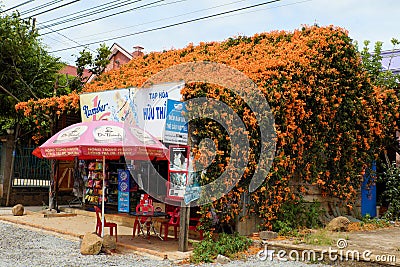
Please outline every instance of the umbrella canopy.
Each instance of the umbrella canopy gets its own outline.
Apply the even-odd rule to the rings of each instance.
[[[32,156],[33,155],[39,158],[43,158],[43,156],[41,152],[40,147],[36,147],[32,152]]]
[[[121,155],[127,158],[140,160],[167,159],[168,155],[168,150],[161,142],[139,127],[124,125],[123,123],[110,121],[92,121],[74,124],[60,131],[45,142],[40,147],[41,156],[48,159],[69,160],[73,160],[76,156],[80,159],[101,159],[104,157],[107,159],[119,159]]]
[[[167,159],[168,155],[168,149],[158,140],[142,129],[138,127],[122,124],[124,123],[109,121],[91,121],[74,124],[62,130],[53,136],[40,146],[40,153],[36,150],[35,154],[49,159],[68,160],[72,160],[76,157],[80,159],[103,159],[102,206],[102,235],[104,235],[104,210],[105,184],[104,180],[106,175],[105,170],[105,159],[119,159],[121,155],[129,159],[144,160]]]

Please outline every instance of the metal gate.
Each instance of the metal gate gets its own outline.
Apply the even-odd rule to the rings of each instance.
[[[14,176],[12,186],[15,187],[50,187],[50,178],[51,162],[46,159],[41,159],[31,154],[36,147],[25,147],[23,148],[16,148],[15,153],[14,172]]]

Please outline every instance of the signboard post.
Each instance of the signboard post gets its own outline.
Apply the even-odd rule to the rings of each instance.
[[[189,150],[189,146],[171,145],[169,148],[170,158],[170,162],[169,166],[168,177],[167,196],[172,199],[182,200],[184,196],[186,186],[188,178]]]
[[[129,170],[118,169],[118,211],[120,212],[124,212],[129,213],[129,208],[130,210],[129,203],[129,196],[130,186],[129,181],[130,183],[129,174]]]
[[[164,133],[163,138],[164,142],[174,144],[178,144],[187,145],[188,141],[188,124],[184,115],[187,111],[185,103],[176,100],[168,99],[167,102],[167,113]]]

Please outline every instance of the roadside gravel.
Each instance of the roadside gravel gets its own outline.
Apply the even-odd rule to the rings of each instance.
[[[127,253],[115,255],[101,255],[89,256],[80,254],[80,241],[72,238],[64,237],[40,230],[33,229],[10,223],[0,222],[0,266],[14,266],[12,267],[27,266],[137,266],[144,267],[179,266],[196,266],[194,265],[177,265],[168,261],[164,261],[131,253]],[[267,266],[299,267],[324,266],[324,265],[305,264],[298,262],[281,262],[261,261],[255,257],[251,257],[246,261],[233,261],[227,264],[205,264],[201,266],[211,266],[238,267]]]

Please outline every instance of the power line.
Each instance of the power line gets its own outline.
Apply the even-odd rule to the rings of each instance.
[[[185,24],[194,22],[211,18],[216,17],[227,14],[234,13],[240,11],[249,9],[282,1],[280,0],[274,0],[266,2],[248,6],[241,8],[236,9],[218,13],[211,15],[205,16],[198,18],[188,20],[163,26],[158,27],[133,33],[120,36],[99,41],[93,42],[84,45],[86,46],[105,42],[128,37],[141,34],[155,31],[173,27]],[[49,53],[61,52],[59,51],[64,51],[76,48],[81,46],[75,46],[73,47],[65,48],[52,51]]]
[[[76,0],[69,2],[59,6],[43,11],[35,14],[29,17],[34,17],[42,14],[47,13],[54,10],[61,8],[74,3],[77,2],[81,1],[79,0]]]
[[[44,26],[47,28],[51,31],[55,33],[60,35],[61,36],[74,43],[78,45],[80,46],[78,47],[82,47],[83,46],[89,50],[95,53],[95,51],[86,46],[81,44],[74,40],[70,38],[65,35],[58,32],[52,29],[48,26]]]
[[[247,0],[240,0],[231,3],[225,4],[220,5],[208,8],[198,10],[182,14],[164,18],[147,22],[137,24],[133,25],[108,31],[101,32],[94,34],[82,36],[79,40],[82,40],[89,39],[84,37],[90,37],[109,33],[127,29],[134,28],[140,26],[154,23],[180,17],[199,12],[217,8],[220,7],[245,1]],[[238,14],[233,14],[222,17],[225,18],[235,16],[239,16],[245,14],[259,12],[265,10],[273,9],[283,7],[300,4],[303,3],[312,1],[314,0],[304,0],[300,1],[290,3],[275,6],[244,12],[242,12]],[[175,1],[174,3],[176,2],[187,1],[185,0],[181,0],[179,1]]]
[[[48,45],[52,46],[49,44],[56,45],[54,44],[60,45],[61,43],[64,44],[68,45],[67,41],[65,39],[65,41],[60,39],[59,37],[53,37],[49,36],[47,37],[48,39],[46,43],[46,46],[50,46]]]
[[[60,45],[60,43],[65,43],[63,44],[67,43],[59,38],[55,38],[50,36],[45,37],[48,38],[52,40],[52,41],[58,45]],[[63,56],[58,55],[58,57],[60,57],[65,63],[70,62],[71,64],[75,64],[74,60],[73,60],[69,58],[68,59],[63,57]],[[79,51],[78,48],[77,51]],[[92,49],[91,51],[93,51]]]
[[[147,7],[142,9],[145,9],[152,8],[162,6],[169,5],[182,2],[189,1],[187,0],[178,0],[172,2],[160,4],[155,6],[153,6]],[[77,44],[77,45],[84,46],[76,41],[71,39],[68,37],[52,29],[48,26],[44,25],[44,27],[48,28],[51,31],[62,36],[63,37]],[[117,2],[121,0],[118,0],[110,2],[107,4],[100,5],[102,6],[106,5],[111,4],[114,2]],[[84,47],[86,48],[94,53],[95,53],[94,49],[93,51],[89,46]],[[85,11],[87,10],[85,10],[78,12],[75,13],[81,13]],[[237,2],[241,2],[246,0],[239,0],[241,1],[237,1]],[[52,38],[49,36],[47,36],[47,38]],[[63,17],[66,17],[70,15],[67,15]],[[56,41],[58,40],[52,39]],[[86,9],[89,10],[91,9]],[[236,3],[235,1],[234,3]]]
[[[54,0],[46,3],[32,8],[21,12],[20,14],[23,15],[39,10],[45,7],[50,6],[59,2],[61,2],[64,0]]]
[[[146,4],[130,9],[107,15],[102,17],[79,23],[56,30],[57,31],[61,31],[67,29],[69,29],[75,27],[92,22],[110,17],[124,13],[128,12],[148,6],[161,2],[166,1],[164,0],[159,0]],[[41,35],[45,35],[49,33],[50,32],[47,32],[43,34]],[[143,0],[137,0],[134,2],[139,2]]]
[[[68,17],[85,12],[91,10],[92,10],[92,8],[88,8],[88,9],[81,10],[70,14],[67,14],[63,16],[57,17],[59,18],[49,20],[39,23],[39,25],[45,24],[49,22],[53,22],[64,18]],[[118,2],[121,0],[116,0],[109,2],[105,4],[102,4],[96,7],[97,8],[99,8],[103,6],[111,5],[116,2]]]
[[[110,5],[110,3],[109,3],[99,6],[97,10],[93,10],[89,9],[83,10],[85,11],[89,11],[87,10],[91,11],[84,14],[83,14],[57,22],[53,22],[53,23],[46,26],[54,26],[62,24],[73,21],[78,19],[85,18],[89,16],[99,14],[114,9],[128,5],[138,2],[142,1],[144,0],[138,0],[134,1],[128,0],[129,1],[124,1],[123,4],[116,5],[109,7],[107,7],[100,9],[100,7],[106,5]],[[42,27],[38,29],[40,30],[44,28]],[[81,13],[82,11],[78,12],[75,13]],[[70,15],[72,14],[68,15],[66,16],[72,16]],[[45,23],[47,22],[42,22]]]
[[[29,0],[27,1],[22,3],[7,9],[0,12],[1,13],[6,12],[19,7],[27,4],[36,0]]]
[[[173,16],[155,20],[147,22],[141,23],[134,25],[122,28],[117,29],[117,30],[121,30],[126,29],[133,28],[138,26],[142,26],[147,24],[151,24],[157,22],[163,21],[180,17],[188,15],[217,8],[229,5],[234,4],[245,1],[247,0],[240,0],[231,3],[223,4],[215,6],[208,8],[197,10],[178,15]],[[112,31],[108,31],[90,35],[83,36],[83,37],[87,37],[99,35],[106,33],[113,32],[117,31],[115,30],[110,30]],[[178,1],[172,2],[173,3],[185,1],[188,1],[186,0],[182,0]],[[158,6],[165,5],[167,4],[160,4],[162,5],[158,5]],[[153,7],[149,7],[147,8],[151,8]]]

